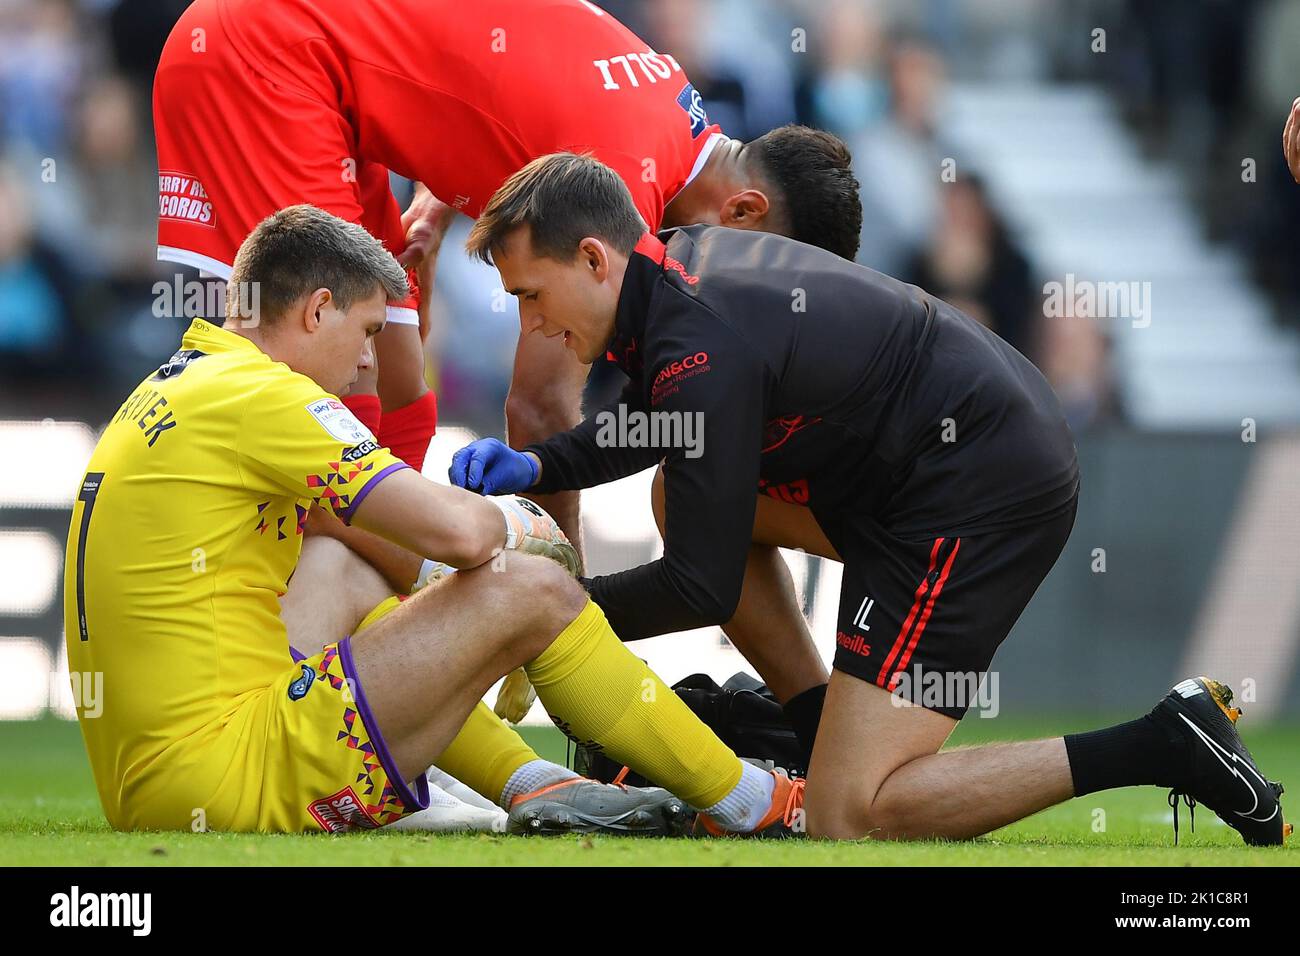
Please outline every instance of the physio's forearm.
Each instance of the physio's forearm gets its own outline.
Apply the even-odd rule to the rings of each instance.
[[[592,599],[602,608],[621,640],[633,641],[669,633],[723,624],[732,617],[737,602],[714,590],[708,582],[685,580],[669,567],[667,559],[661,559],[621,572],[594,577],[587,582]]]
[[[539,461],[539,476],[530,493],[545,494],[587,488],[634,474],[656,464],[666,454],[664,449],[617,440],[619,419],[625,420],[630,411],[637,409],[635,391],[626,388],[621,397],[593,414],[575,427],[528,446],[526,451]],[[605,440],[611,431],[614,437],[612,441]]]

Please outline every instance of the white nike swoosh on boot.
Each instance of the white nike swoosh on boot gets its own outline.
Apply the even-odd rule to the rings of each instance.
[[[1178,716],[1189,726],[1210,751],[1231,774],[1242,782],[1251,795],[1253,806],[1245,811],[1233,810],[1236,815],[1255,822],[1266,822],[1272,819],[1278,811],[1278,806],[1267,817],[1259,818],[1252,815],[1259,806],[1259,794],[1246,778],[1237,770],[1237,765],[1247,768],[1267,788],[1267,781],[1245,761],[1235,753],[1228,750],[1210,737],[1196,724],[1181,712]],[[1230,757],[1231,763],[1223,758]]]

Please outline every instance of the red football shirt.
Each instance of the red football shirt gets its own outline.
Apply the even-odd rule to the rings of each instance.
[[[651,230],[658,229],[665,205],[699,169],[721,133],[709,123],[699,96],[672,55],[660,55],[608,13],[582,0],[242,0],[219,0],[222,25],[241,56],[276,82],[337,106],[353,136],[360,161],[379,164],[424,184],[443,201],[475,217],[506,178],[534,157],[559,150],[588,151],[621,174]]]

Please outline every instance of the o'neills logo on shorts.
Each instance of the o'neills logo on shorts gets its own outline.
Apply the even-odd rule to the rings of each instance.
[[[213,207],[201,183],[195,177],[171,172],[159,172],[159,218],[164,219],[211,226],[215,226]]]
[[[353,789],[349,786],[330,796],[316,800],[308,806],[308,810],[326,832],[343,832],[356,828],[371,829],[378,828],[379,824],[367,813]]]
[[[871,648],[863,636],[858,634],[851,634],[841,631],[837,631],[836,642],[838,646],[850,652],[866,657],[870,656]]]

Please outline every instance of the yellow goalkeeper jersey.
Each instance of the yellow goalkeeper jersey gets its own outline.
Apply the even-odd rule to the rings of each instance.
[[[318,503],[347,521],[360,501],[384,477],[407,466],[383,449],[337,398],[235,333],[196,319],[185,334],[180,350],[133,392],[108,424],[93,454],[72,514],[65,565],[65,628],[70,672],[102,676],[102,701],[78,713],[101,799],[111,822],[120,808],[123,789],[177,742],[196,739],[234,712],[243,700],[275,681],[291,665],[278,603],[298,560],[308,507]]]

